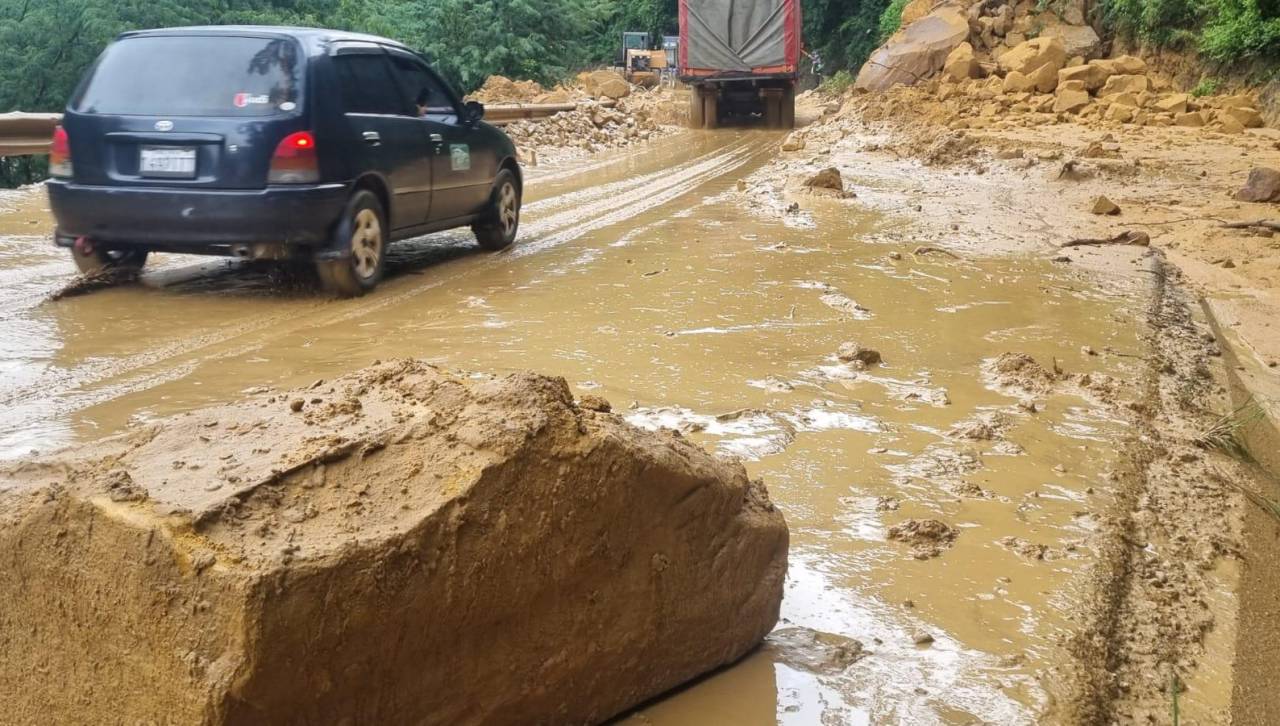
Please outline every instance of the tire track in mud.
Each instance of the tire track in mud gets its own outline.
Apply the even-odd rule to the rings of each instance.
[[[70,368],[47,368],[34,380],[14,390],[0,393],[0,405],[8,411],[0,428],[0,441],[7,439],[27,421],[61,416],[189,376],[205,363],[241,356],[268,345],[271,341],[310,328],[322,328],[370,316],[387,307],[399,305],[429,291],[538,252],[544,252],[655,209],[745,165],[754,158],[774,153],[772,145],[758,145],[749,138],[738,138],[720,148],[670,168],[556,195],[527,205],[524,211],[533,216],[522,228],[522,238],[513,249],[457,270],[450,270],[398,292],[385,289],[366,298],[335,303],[321,299],[299,308],[268,314],[233,329],[193,335],[119,359],[102,359],[83,362]],[[435,243],[465,243],[463,236],[433,235]],[[665,185],[658,191],[652,191],[657,182]]]

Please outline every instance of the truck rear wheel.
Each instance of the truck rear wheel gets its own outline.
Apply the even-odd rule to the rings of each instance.
[[[692,129],[702,129],[705,124],[705,117],[704,112],[705,108],[702,91],[696,85],[689,88],[689,127]]]

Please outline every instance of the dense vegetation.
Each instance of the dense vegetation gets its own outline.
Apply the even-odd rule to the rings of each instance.
[[[0,0],[0,110],[54,111],[61,107],[85,69],[113,36],[127,29],[178,25],[244,23],[317,25],[364,31],[397,38],[426,53],[446,76],[464,90],[473,89],[492,73],[553,83],[581,67],[614,60],[623,30],[642,30],[658,35],[676,32],[677,0]],[[1280,0],[1098,0],[1094,10],[1103,27],[1148,43],[1195,49],[1211,60],[1226,64],[1251,59],[1280,61]],[[803,0],[806,47],[821,54],[827,74],[856,69],[883,39],[897,30],[906,0]],[[43,161],[35,159],[0,160],[0,187],[31,180],[43,173]],[[1045,8],[1063,0],[1040,0]]]
[[[1252,60],[1280,60],[1280,0],[1101,0],[1097,7],[1100,21],[1115,31],[1154,45],[1196,50],[1210,60],[1224,64]]]

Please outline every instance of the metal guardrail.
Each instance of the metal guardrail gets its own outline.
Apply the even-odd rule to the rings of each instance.
[[[51,113],[34,113],[14,112],[0,115],[0,157],[48,154],[54,128],[61,118],[61,114]]]
[[[58,113],[35,113],[13,112],[0,115],[0,157],[48,154],[54,128],[62,118]],[[485,120],[496,125],[504,125],[519,120],[547,118],[557,113],[576,110],[580,104],[568,103],[564,104],[502,104],[486,106]],[[617,102],[607,100],[599,102],[600,106],[613,107]]]

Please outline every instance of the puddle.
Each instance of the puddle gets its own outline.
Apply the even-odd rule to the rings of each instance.
[[[0,220],[0,276],[26,280],[20,289],[6,288],[0,330],[7,342],[0,363],[0,454],[10,458],[116,432],[127,424],[234,398],[246,388],[299,386],[382,359],[412,356],[468,370],[545,370],[606,398],[635,425],[674,427],[714,450],[743,457],[786,514],[792,531],[791,567],[780,629],[804,629],[768,643],[744,661],[623,718],[627,724],[1031,723],[1050,696],[1049,677],[1088,556],[1080,547],[1093,522],[1080,514],[1105,493],[1112,446],[1124,429],[1087,399],[1046,390],[998,390],[987,373],[1004,352],[1026,353],[1045,366],[1125,380],[1137,367],[1136,359],[1082,353],[1082,340],[1097,350],[1142,351],[1124,299],[1096,293],[1069,272],[1032,259],[911,261],[911,243],[869,243],[886,220],[859,211],[858,203],[808,199],[799,217],[745,209],[731,190],[772,155],[776,136],[747,132],[680,135],[660,142],[652,152],[532,179],[522,239],[510,254],[480,254],[462,231],[401,245],[391,261],[392,275],[375,294],[353,301],[330,301],[287,287],[259,266],[167,257],[139,283],[53,304],[39,302],[71,275],[71,263],[42,241],[49,227],[39,196],[23,197]],[[941,556],[921,562],[886,532],[906,519],[940,519],[960,533]],[[884,362],[861,371],[839,361],[836,350],[850,340],[880,351]],[[856,640],[862,650],[855,661],[816,666],[813,651]],[[1032,395],[1036,413],[1019,406]]]

